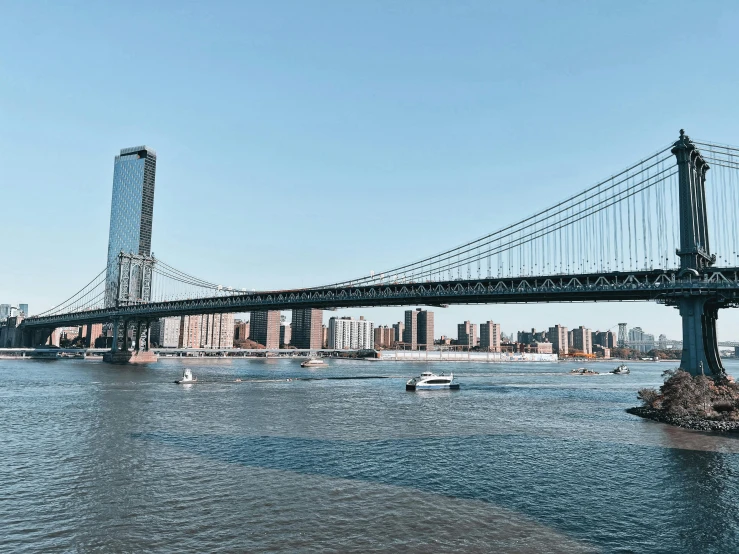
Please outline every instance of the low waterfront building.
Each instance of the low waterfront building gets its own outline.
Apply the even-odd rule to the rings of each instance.
[[[542,342],[535,342],[529,343],[524,345],[523,352],[541,354],[553,354],[553,344],[547,341]]]
[[[597,357],[607,359],[611,358],[611,349],[604,347],[600,345],[593,345],[593,354]]]

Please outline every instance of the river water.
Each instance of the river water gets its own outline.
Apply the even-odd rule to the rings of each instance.
[[[146,367],[120,367],[86,360],[29,361],[0,360],[3,383],[0,392],[0,552],[83,552],[373,552],[698,552],[739,552],[739,439],[673,428],[627,415],[623,409],[636,404],[635,393],[640,386],[659,386],[661,372],[675,363],[631,363],[632,375],[570,376],[571,364],[504,364],[369,362],[332,359],[325,369],[301,369],[296,360],[166,359]],[[425,370],[454,372],[462,386],[461,391],[405,392],[404,380]],[[200,381],[191,387],[172,384],[188,366]],[[616,363],[593,363],[592,368],[605,373]],[[739,364],[728,363],[728,372],[739,375]]]

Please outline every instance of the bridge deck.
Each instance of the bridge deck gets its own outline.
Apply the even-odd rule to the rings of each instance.
[[[677,295],[722,295],[728,300],[739,299],[739,268],[711,268],[699,277],[684,279],[678,278],[678,270],[650,270],[591,274],[504,278],[490,278],[421,283],[401,283],[259,292],[216,296],[196,299],[145,303],[42,317],[29,317],[22,322],[27,327],[46,327],[108,322],[116,318],[131,319],[155,319],[167,316],[312,308],[325,309],[359,307],[471,304],[626,301],[665,301]]]

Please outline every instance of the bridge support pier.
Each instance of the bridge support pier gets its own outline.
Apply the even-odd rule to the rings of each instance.
[[[137,364],[152,363],[158,361],[158,356],[154,353],[149,351],[148,342],[148,332],[145,336],[146,344],[145,349],[141,350],[142,332],[143,321],[134,321],[132,326],[130,320],[125,320],[122,325],[120,321],[113,322],[113,344],[110,352],[104,354],[103,361],[110,363],[123,364]],[[123,331],[122,344],[122,348],[118,350],[119,328]],[[131,339],[136,342],[133,346],[133,350],[130,350],[131,344]],[[129,340],[129,329],[133,335]],[[148,329],[148,321],[145,328]]]
[[[119,334],[120,320],[113,320],[113,332],[111,348],[111,352],[114,353],[118,351]]]
[[[134,349],[137,353],[141,350],[140,346],[141,342],[141,335],[142,337],[141,330],[142,324],[139,320],[135,325],[135,344]]]
[[[682,319],[683,333],[683,350],[680,368],[694,375],[719,376],[726,374],[720,358],[717,342],[716,323],[720,304],[716,299],[704,297],[689,297],[678,300],[677,305]]]

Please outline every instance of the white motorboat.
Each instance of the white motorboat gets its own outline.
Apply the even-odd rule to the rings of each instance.
[[[173,381],[177,384],[189,384],[197,382],[197,378],[194,378],[190,369],[185,369],[182,378],[178,380]]]
[[[610,373],[617,374],[629,374],[630,372],[629,368],[624,364],[621,364]]]
[[[443,389],[450,390],[457,390],[461,387],[458,383],[453,383],[453,373],[446,375],[443,374],[439,375],[434,374],[431,372],[423,372],[420,377],[415,377],[406,382],[406,391],[431,390],[439,390]]]
[[[319,358],[311,358],[301,363],[301,367],[323,367],[328,365],[321,359]]]

